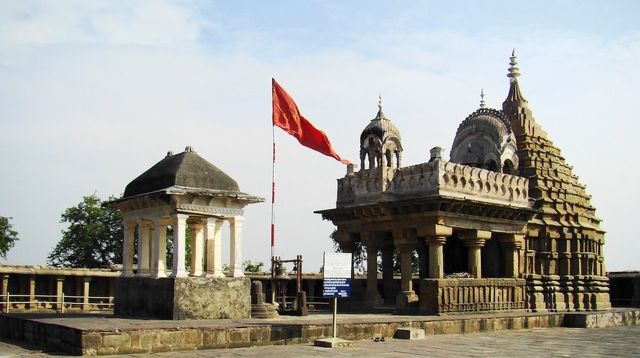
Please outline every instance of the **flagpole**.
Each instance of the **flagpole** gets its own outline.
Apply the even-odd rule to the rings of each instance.
[[[274,256],[275,236],[275,172],[276,154],[275,131],[275,125],[272,125],[272,185],[271,208],[271,228],[270,232],[271,240],[270,244],[271,252],[271,261]]]

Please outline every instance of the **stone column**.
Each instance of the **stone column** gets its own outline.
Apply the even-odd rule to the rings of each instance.
[[[443,247],[446,242],[446,236],[437,236],[435,237],[429,237],[425,240],[428,246],[429,256],[429,267],[428,278],[444,278],[444,264]]]
[[[3,274],[2,277],[2,301],[6,302],[7,292],[8,294],[9,278],[9,274]],[[2,308],[4,313],[5,311],[6,313],[6,303],[4,303]]]
[[[377,264],[378,248],[373,246],[367,246],[367,281],[365,302],[368,307],[372,307],[380,305],[383,301],[378,290],[378,273]]]
[[[149,276],[149,265],[150,261],[149,252],[150,228],[148,223],[141,221],[139,225],[138,255],[138,269],[137,276]]]
[[[244,218],[240,216],[237,216],[230,219],[230,231],[231,235],[230,252],[230,277],[243,277],[244,275],[242,264],[242,227]]]
[[[524,240],[523,235],[515,234],[508,234],[506,235],[500,235],[499,238],[501,244],[504,250],[505,258],[504,256],[505,264],[505,276],[510,277],[517,278],[519,275],[519,257],[518,250],[522,249],[523,242]]]
[[[185,268],[185,247],[186,225],[186,221],[189,216],[185,214],[175,214],[172,216],[173,236],[173,258],[172,277],[186,277],[187,275]]]
[[[407,246],[399,246],[400,259],[401,277],[401,281],[400,290],[404,292],[413,291],[412,282],[412,278],[413,274],[412,269],[412,252],[411,247]]]
[[[36,276],[34,275],[30,275],[29,278],[29,302],[27,306],[28,309],[33,309],[37,307],[37,303],[35,302],[36,286]]]
[[[136,227],[136,222],[131,220],[125,220],[123,224],[124,233],[123,254],[123,267],[121,275],[125,277],[133,276],[133,267],[134,245],[134,238]]]
[[[223,220],[218,218],[208,218],[205,227],[206,253],[206,275],[210,277],[224,277],[222,270],[221,247],[221,231]]]
[[[394,298],[393,294],[394,288],[394,271],[393,262],[394,246],[388,245],[382,248],[382,260],[383,278],[384,298],[385,304],[392,304]]]
[[[468,264],[467,266],[470,274],[476,278],[482,278],[481,248],[484,246],[486,240],[491,239],[491,232],[478,230],[461,231],[460,236],[463,241],[465,246],[468,247]]]
[[[64,293],[63,289],[64,277],[60,276],[56,277],[56,309],[58,312],[62,312],[64,304],[63,299],[63,293]]]
[[[190,276],[201,276],[203,273],[203,227],[202,223],[190,223],[191,233],[191,259]]]
[[[82,310],[87,310],[89,309],[89,305],[90,287],[91,277],[82,277],[83,289],[82,293],[83,295],[83,301]]]
[[[416,250],[418,255],[418,263],[419,279],[423,279],[428,277],[428,254],[426,246],[425,246],[420,245]]]
[[[153,240],[154,244],[153,263],[154,261],[153,267],[152,276],[158,278],[162,277],[166,277],[166,234],[167,228],[165,220],[162,218],[155,218],[153,222],[154,227],[153,234],[154,235]]]

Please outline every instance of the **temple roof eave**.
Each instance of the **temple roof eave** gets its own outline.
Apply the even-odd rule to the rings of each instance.
[[[170,196],[174,195],[178,196],[189,195],[195,195],[212,197],[236,199],[247,204],[264,202],[265,198],[237,191],[196,188],[175,185],[170,187],[154,191],[121,198],[109,202],[106,204],[116,204],[135,199],[154,198],[158,198],[169,195]]]

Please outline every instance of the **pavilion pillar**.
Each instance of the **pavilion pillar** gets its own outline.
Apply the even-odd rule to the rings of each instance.
[[[237,216],[230,219],[230,230],[231,234],[230,253],[230,277],[243,277],[244,275],[242,264],[242,229],[244,218],[240,216]]]
[[[453,232],[452,228],[447,226],[436,224],[426,225],[418,227],[418,235],[425,238],[425,242],[428,246],[429,263],[428,276],[430,278],[444,278],[444,260],[443,247],[446,242],[447,237],[451,236]]]
[[[1,291],[2,295],[2,299],[1,300],[6,303],[4,303],[2,308],[2,312],[8,312],[7,306],[6,299],[8,292],[9,279],[10,275],[8,274],[3,274],[2,277],[2,287]]]
[[[189,216],[185,214],[175,214],[172,216],[173,226],[173,248],[174,252],[173,258],[172,277],[186,277],[187,275],[185,268],[185,247],[186,225],[186,221]]]
[[[384,300],[385,304],[392,304],[394,298],[393,294],[394,288],[394,268],[393,261],[394,247],[391,245],[387,245],[382,248],[382,264]]]
[[[138,256],[138,269],[137,276],[149,276],[149,267],[150,259],[149,254],[150,250],[149,246],[150,236],[150,227],[146,222],[142,221],[139,224]]]
[[[505,276],[510,277],[517,278],[519,275],[519,251],[522,247],[524,239],[523,240],[523,235],[517,234],[508,234],[506,235],[500,235],[499,238],[501,244],[504,250]]]
[[[353,253],[354,245],[353,241],[351,240],[351,236],[349,232],[342,230],[338,229],[335,233],[334,237],[340,248],[343,253]],[[351,261],[351,280],[353,280],[355,276],[354,258],[352,254]]]
[[[33,309],[37,307],[37,303],[35,302],[36,286],[36,276],[34,275],[30,275],[29,278],[29,292],[28,290],[29,298],[29,302],[27,306],[28,309]]]
[[[207,219],[205,227],[206,253],[206,275],[212,277],[224,277],[222,270],[221,247],[221,231],[223,220],[218,218],[213,218],[211,217]]]
[[[412,255],[412,251],[410,247],[404,246],[399,247],[400,259],[401,278],[401,282],[400,289],[405,292],[413,291],[412,282],[412,261],[411,263]]]
[[[63,285],[64,281],[64,276],[58,276],[54,279],[56,279],[56,309],[59,313],[63,311],[64,302],[64,293],[63,289],[64,289]]]
[[[428,278],[444,278],[444,262],[443,247],[446,242],[446,236],[437,236],[435,237],[430,237],[425,240],[428,246],[429,258],[429,267]]]
[[[84,276],[86,277],[82,277],[82,282],[83,286],[82,291],[82,301],[83,305],[82,306],[82,310],[88,310],[89,308],[90,287],[91,277],[90,277]]]
[[[468,250],[468,262],[467,266],[470,274],[475,278],[482,278],[482,273],[481,250],[487,240],[491,238],[491,232],[479,230],[468,230],[460,233],[460,236]]]
[[[125,220],[123,224],[124,233],[123,254],[123,267],[121,276],[128,277],[133,276],[133,267],[134,245],[134,241],[136,226],[136,222],[131,220]]]
[[[401,276],[400,291],[396,299],[396,307],[401,312],[407,312],[417,303],[418,297],[413,289],[412,282],[413,275],[412,266],[412,250],[418,246],[416,231],[411,229],[401,229],[393,231],[393,241],[400,254],[400,264]]]
[[[191,259],[190,276],[201,276],[203,273],[203,225],[200,223],[190,223],[191,233]]]
[[[372,307],[380,305],[383,301],[381,296],[378,290],[378,273],[377,264],[378,248],[374,246],[367,246],[367,281],[365,302],[368,307]]]
[[[152,276],[157,278],[166,277],[166,234],[167,228],[166,223],[163,218],[156,218],[153,223],[154,224],[153,237],[154,247],[155,249],[153,255],[153,269]]]

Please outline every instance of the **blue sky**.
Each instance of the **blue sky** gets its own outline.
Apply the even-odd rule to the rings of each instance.
[[[385,112],[402,132],[405,164],[427,161],[429,148],[442,145],[447,154],[459,123],[478,107],[480,89],[484,88],[488,105],[499,109],[508,89],[506,74],[510,52],[515,46],[520,62],[522,88],[536,117],[586,186],[608,233],[605,253],[609,270],[640,269],[633,252],[640,249],[633,226],[639,168],[635,166],[640,150],[634,145],[639,127],[634,115],[640,111],[636,85],[639,81],[640,31],[636,18],[640,5],[633,1],[447,1],[208,1],[0,1],[0,152],[0,215],[10,216],[21,240],[9,254],[7,263],[41,264],[60,237],[60,215],[65,208],[77,204],[83,195],[120,195],[127,183],[163,157],[167,150],[180,151],[189,144],[204,157],[237,179],[242,190],[268,198],[271,176],[270,78],[275,77],[296,100],[303,114],[329,135],[338,153],[352,160],[357,159],[359,133],[376,113],[378,93],[382,93]],[[344,166],[298,145],[295,140],[277,131],[278,159],[277,253],[283,256],[304,255],[307,269],[318,269],[323,251],[332,249],[328,236],[333,227],[311,212],[335,206],[336,179],[344,174]],[[244,256],[255,261],[268,261],[269,204],[259,204],[246,209]]]

